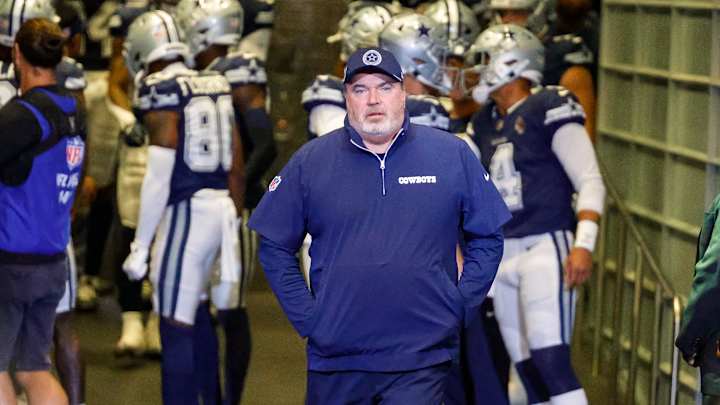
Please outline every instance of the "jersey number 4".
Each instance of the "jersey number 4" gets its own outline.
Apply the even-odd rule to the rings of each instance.
[[[515,167],[514,158],[514,148],[512,143],[504,143],[499,145],[492,157],[490,164],[490,171],[493,182],[503,198],[509,210],[513,212],[523,209],[522,183],[521,174]]]
[[[232,100],[229,95],[222,95],[215,101],[208,96],[195,97],[184,107],[185,125],[185,136],[184,161],[192,171],[204,173],[214,172],[220,169],[229,171],[232,164],[232,139],[233,111]]]

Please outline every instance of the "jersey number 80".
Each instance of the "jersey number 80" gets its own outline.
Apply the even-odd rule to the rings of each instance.
[[[209,96],[194,97],[184,108],[185,124],[185,136],[184,161],[191,170],[195,172],[205,173],[214,172],[221,168],[225,171],[229,171],[232,164],[232,137],[233,111],[232,100],[229,95],[222,95],[215,101]]]

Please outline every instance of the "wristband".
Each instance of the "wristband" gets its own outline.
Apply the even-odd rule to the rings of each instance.
[[[577,225],[575,237],[574,247],[578,247],[586,249],[591,252],[594,250],[598,233],[599,228],[598,224],[594,221],[590,220],[580,220]]]

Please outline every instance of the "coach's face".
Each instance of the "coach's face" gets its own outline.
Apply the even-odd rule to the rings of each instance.
[[[394,136],[400,129],[403,123],[405,114],[405,101],[406,95],[402,83],[389,76],[382,73],[358,73],[353,77],[351,82],[346,85],[346,100],[349,124],[366,140],[373,141]]]

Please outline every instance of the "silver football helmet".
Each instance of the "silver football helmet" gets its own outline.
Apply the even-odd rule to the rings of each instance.
[[[328,43],[341,42],[341,48],[340,59],[346,62],[350,55],[358,49],[378,46],[378,37],[383,28],[389,23],[392,17],[390,12],[386,7],[376,4],[366,4],[355,7],[351,7],[340,22],[338,32],[332,36],[328,38]]]
[[[524,78],[537,85],[541,83],[544,64],[544,47],[537,37],[527,29],[516,25],[508,24],[503,24],[490,27],[481,33],[468,52],[466,59],[466,64],[472,72],[479,74],[479,81],[472,91],[473,97],[478,103],[484,103],[492,92],[506,84],[519,78]]]
[[[498,13],[502,10],[524,10],[528,12],[528,16],[526,21],[523,25],[541,39],[546,34],[549,28],[548,23],[550,13],[553,11],[549,0],[490,0],[490,8],[495,14],[494,19],[496,24],[502,24],[502,19]]]
[[[458,0],[438,0],[430,5],[423,13],[445,28],[448,41],[448,46],[450,54],[456,56],[463,57],[468,48],[471,46],[480,32],[480,26],[472,9]]]
[[[0,45],[8,47],[12,47],[14,42],[15,36],[24,22],[33,18],[46,18],[59,23],[59,18],[56,14],[51,0],[0,0]]]
[[[177,7],[176,16],[177,22],[183,32],[189,46],[191,54],[195,56],[206,49],[211,45],[236,45],[240,40],[243,29],[243,10],[238,0],[181,0]]]
[[[394,18],[380,34],[380,46],[394,54],[405,74],[410,74],[422,83],[438,90],[445,95],[452,89],[452,83],[446,72],[444,66],[447,55],[447,40],[444,29],[429,17],[415,13],[400,15]]]
[[[146,70],[150,63],[160,60],[182,57],[188,66],[193,66],[188,46],[183,42],[182,33],[171,16],[167,12],[160,10],[153,10],[145,13],[136,18],[129,27],[127,36],[124,45],[123,53],[127,67],[132,76],[136,76],[141,70]]]

